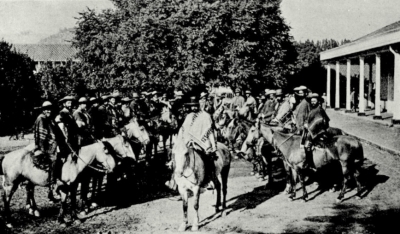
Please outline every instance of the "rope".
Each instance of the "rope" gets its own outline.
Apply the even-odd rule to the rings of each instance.
[[[92,169],[100,172],[107,173],[108,170],[104,169],[97,168],[90,165],[84,160],[72,149],[71,145],[67,142],[65,142],[69,149],[71,150],[72,154],[82,161],[86,166]],[[98,144],[99,143],[101,142],[97,140]],[[108,166],[109,166],[107,162],[106,162]]]

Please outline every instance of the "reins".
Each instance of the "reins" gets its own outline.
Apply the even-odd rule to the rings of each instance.
[[[93,167],[95,166],[92,166],[84,160],[72,149],[71,145],[67,142],[65,142],[69,149],[71,150],[72,154],[82,161],[86,166],[96,171],[104,173],[106,173],[107,175],[108,171],[109,170]],[[107,162],[106,162],[109,167],[111,168]],[[99,143],[100,143],[100,141],[96,141]]]

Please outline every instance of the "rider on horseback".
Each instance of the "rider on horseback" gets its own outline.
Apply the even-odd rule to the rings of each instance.
[[[188,114],[178,134],[177,140],[182,140],[187,145],[191,144],[192,142],[202,150],[208,157],[204,157],[206,168],[208,167],[209,169],[207,173],[211,181],[215,176],[215,172],[214,168],[215,166],[214,161],[216,157],[217,145],[216,139],[214,135],[214,125],[210,114],[205,111],[198,108],[200,102],[197,102],[195,97],[191,97],[191,102],[186,104],[187,105],[191,106],[192,112]],[[183,176],[184,168],[176,168],[176,174],[178,177]]]
[[[36,120],[33,128],[34,134],[34,144],[35,142],[34,151],[33,162],[37,167],[46,169],[48,168],[49,172],[48,181],[49,187],[53,192],[49,192],[49,198],[52,199],[58,197],[55,186],[57,178],[56,175],[61,167],[56,163],[57,159],[57,150],[60,133],[58,132],[55,124],[51,118],[51,110],[53,107],[51,102],[46,101],[41,105],[42,113],[38,116]]]
[[[304,125],[306,133],[305,135],[307,143],[305,148],[310,151],[313,145],[318,144],[324,147],[327,138],[326,131],[329,127],[329,122],[330,120],[325,111],[321,106],[319,100],[319,94],[314,93],[310,95],[311,101],[311,109],[309,114]]]

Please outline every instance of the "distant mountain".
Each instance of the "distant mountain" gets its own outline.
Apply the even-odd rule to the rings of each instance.
[[[45,38],[40,40],[38,43],[39,44],[71,44],[71,42],[74,36],[74,29],[72,28],[66,28],[62,29],[57,33]]]

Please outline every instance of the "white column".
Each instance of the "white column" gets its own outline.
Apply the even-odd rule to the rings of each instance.
[[[349,59],[347,59],[347,64],[346,81],[346,111],[351,111],[351,96],[350,98],[351,92],[351,60]]]
[[[380,96],[381,78],[381,56],[380,54],[376,54],[376,67],[375,86],[375,114],[374,119],[381,119],[381,104],[380,106],[381,101]]]
[[[365,115],[365,107],[364,90],[364,57],[360,56],[359,59],[360,60],[359,64],[360,68],[359,87],[359,111],[358,115]]]
[[[340,109],[340,65],[339,61],[336,61],[336,69],[335,90],[335,109],[338,110]]]
[[[331,76],[330,65],[328,64],[326,65],[327,73],[327,87],[326,91],[327,97],[327,107],[330,107],[331,105],[330,101],[331,99],[330,90],[331,92]]]
[[[390,51],[394,54],[395,59],[394,64],[394,104],[396,105],[393,105],[393,115],[392,122],[397,124],[400,123],[400,56],[399,51],[396,51],[391,48],[393,47],[390,47]]]

